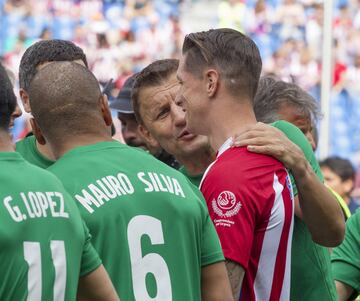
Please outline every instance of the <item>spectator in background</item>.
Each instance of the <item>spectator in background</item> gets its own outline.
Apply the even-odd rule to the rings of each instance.
[[[246,16],[247,9],[244,0],[231,0],[227,1],[220,1],[218,8],[219,26],[224,28],[226,27],[235,29],[239,31],[244,32]]]
[[[128,78],[125,82],[118,95],[115,99],[110,102],[110,108],[117,111],[117,116],[121,123],[122,136],[126,144],[133,147],[140,147],[146,150],[146,145],[145,143],[139,134],[137,128],[138,128],[138,124],[135,117],[131,101],[131,92],[134,81],[137,74],[134,74]]]
[[[320,162],[320,166],[325,179],[325,183],[341,196],[344,200],[348,206],[351,213],[354,214],[357,209],[360,205],[359,201],[356,200],[351,197],[351,193],[354,188],[356,172],[352,164],[349,160],[335,156],[334,157],[330,157]]]
[[[308,139],[314,151],[316,147],[314,138],[312,134],[312,127],[317,121],[320,115],[320,111],[316,100],[308,93],[295,84],[282,81],[270,76],[265,76],[261,78],[254,102],[254,108],[257,120],[266,123],[270,123],[279,120],[285,120],[297,126],[304,134]]]
[[[302,39],[302,32],[306,22],[304,8],[302,4],[297,1],[293,0],[283,0],[282,4],[277,7],[276,14],[276,21],[281,27],[279,32],[282,39],[294,38],[298,39]]]

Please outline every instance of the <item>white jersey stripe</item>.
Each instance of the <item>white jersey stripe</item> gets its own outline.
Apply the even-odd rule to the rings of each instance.
[[[292,210],[291,223],[289,231],[289,236],[287,246],[287,254],[285,270],[283,287],[281,292],[280,299],[281,300],[289,300],[290,298],[290,292],[291,272],[291,254],[292,242],[292,238],[294,223],[294,217],[293,219],[294,213],[294,206],[292,203]],[[291,196],[293,196],[292,188],[290,189]],[[290,198],[293,200],[293,197]]]
[[[262,251],[260,255],[256,277],[254,283],[254,287],[255,299],[261,301],[265,301],[269,300],[271,294],[272,284],[278,250],[285,220],[285,211],[283,197],[282,198],[283,185],[280,183],[276,174],[274,174],[274,179],[273,186],[275,193],[275,198],[270,217],[268,226],[265,233],[262,247]],[[285,293],[282,300],[289,300],[289,296],[286,297]]]
[[[217,159],[209,165],[204,174],[202,178],[198,188],[199,188],[200,191],[203,183],[203,182],[207,175],[210,170],[215,163],[216,163]]]

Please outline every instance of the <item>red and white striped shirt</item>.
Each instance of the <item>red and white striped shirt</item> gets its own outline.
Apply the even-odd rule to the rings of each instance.
[[[203,178],[200,188],[206,200],[210,215],[214,223],[221,242],[225,258],[238,263],[244,268],[245,274],[241,291],[240,300],[275,301],[288,301],[290,294],[290,277],[291,247],[293,224],[293,195],[289,176],[284,166],[272,157],[248,152],[246,148],[230,148],[231,138],[220,149],[216,160],[210,165]]]

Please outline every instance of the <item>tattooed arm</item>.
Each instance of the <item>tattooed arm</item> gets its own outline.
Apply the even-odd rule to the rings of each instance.
[[[201,272],[202,274],[201,280],[202,292],[202,301],[234,301],[233,298],[227,273],[225,265],[223,261],[212,264],[203,267]]]
[[[241,287],[245,272],[242,266],[235,262],[230,260],[226,260],[225,262],[228,273],[229,278],[234,300],[239,300]]]

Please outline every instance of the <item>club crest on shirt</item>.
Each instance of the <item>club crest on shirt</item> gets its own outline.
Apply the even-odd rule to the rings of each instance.
[[[236,197],[234,193],[230,191],[224,191],[219,194],[219,195],[215,201],[215,198],[212,202],[212,207],[215,213],[219,216],[223,218],[228,218],[233,216],[237,214],[241,208],[242,205],[241,205],[240,201],[236,199]]]

